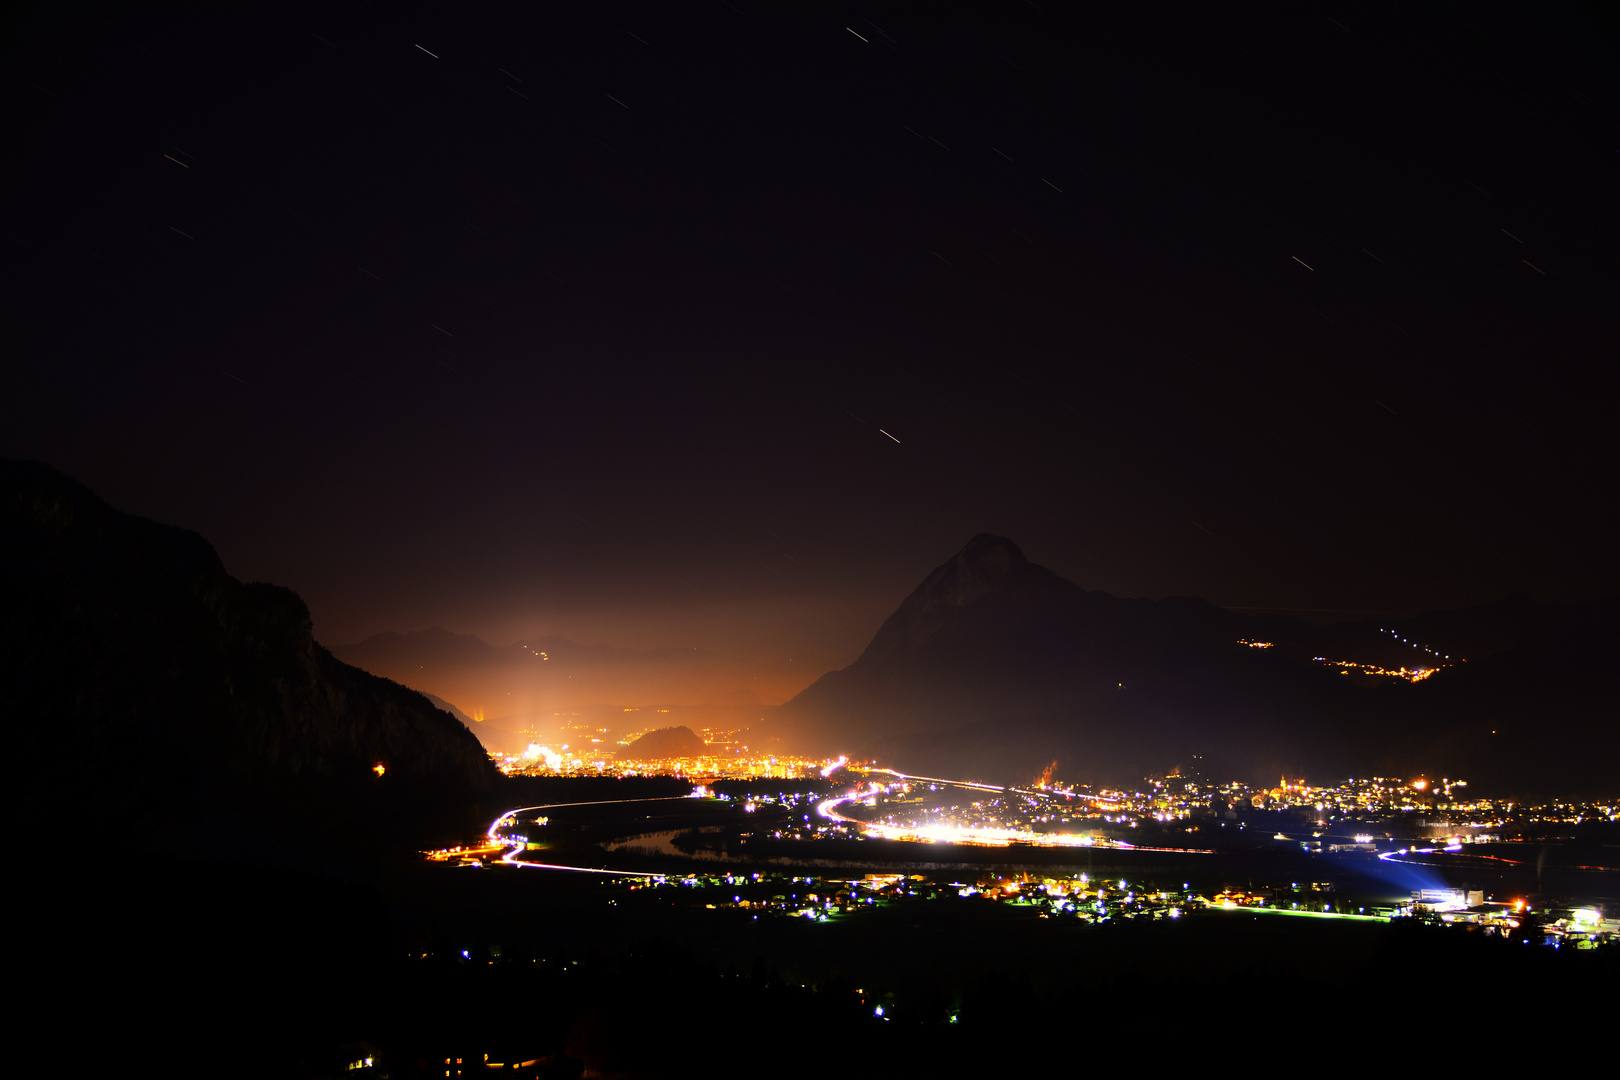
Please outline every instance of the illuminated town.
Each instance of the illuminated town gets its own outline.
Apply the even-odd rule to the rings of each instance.
[[[620,777],[669,775],[698,778],[791,778],[811,775],[828,765],[827,761],[780,755],[751,754],[745,748],[732,752],[718,748],[713,753],[680,758],[639,758],[620,756],[606,756],[596,750],[582,754],[561,743],[556,750],[542,744],[532,744],[524,754],[499,756],[496,760],[501,771],[508,776],[613,776]]]
[[[1186,857],[1198,876],[1219,865],[1218,851],[1259,849],[1311,857],[1350,857],[1410,871],[1436,865],[1433,858],[1520,865],[1512,845],[1529,831],[1620,819],[1620,802],[1525,804],[1467,797],[1465,780],[1373,777],[1320,786],[1283,778],[1274,788],[1201,781],[1178,773],[1148,779],[1135,791],[1038,785],[1007,787],[908,775],[862,762],[765,759],[772,772],[743,775],[737,758],[697,758],[668,762],[602,762],[618,776],[706,776],[686,797],[652,801],[713,808],[709,826],[601,841],[595,855],[681,860],[690,868],[704,862],[793,862],[792,845],[847,847],[877,841],[961,851],[998,847],[1009,860],[1064,849],[1122,856],[1156,852]],[[429,860],[466,867],[584,872],[632,893],[675,891],[689,907],[826,922],[886,904],[967,900],[1029,909],[1042,917],[1085,921],[1178,919],[1194,913],[1232,911],[1369,921],[1409,918],[1475,927],[1489,934],[1534,933],[1544,942],[1584,948],[1620,941],[1620,921],[1590,903],[1543,907],[1523,898],[1434,885],[1377,895],[1318,879],[1198,888],[1191,882],[1074,872],[993,869],[952,880],[900,870],[854,874],[631,869],[548,861],[554,827],[573,809],[566,803],[507,811],[490,826],[484,845],[429,851]],[[740,847],[681,846],[680,838],[726,831]],[[736,854],[752,842],[754,856]]]
[[[1410,669],[1406,667],[1391,668],[1380,665],[1337,660],[1331,660],[1325,657],[1314,657],[1316,662],[1338,669],[1341,674],[1357,674],[1381,678],[1386,677],[1398,678],[1411,682],[1417,682],[1432,676],[1439,668],[1416,668]]]
[[[1078,846],[1127,842],[1129,832],[1147,826],[1159,836],[1169,829],[1193,839],[1214,830],[1249,828],[1253,812],[1263,811],[1287,819],[1286,838],[1309,850],[1375,850],[1393,840],[1442,842],[1442,849],[1512,839],[1531,826],[1617,820],[1620,802],[1557,802],[1526,804],[1498,798],[1470,798],[1465,779],[1365,777],[1318,785],[1283,777],[1272,787],[1201,779],[1177,769],[1147,779],[1134,790],[1038,782],[1024,787],[913,777],[866,762],[750,754],[745,747],[679,758],[614,757],[535,745],[524,755],[497,758],[501,770],[510,776],[673,776],[705,784],[718,779],[783,779],[827,777],[842,768],[844,777],[861,776],[864,786],[823,804],[817,821],[784,836],[862,836],[958,844]]]
[[[688,908],[749,913],[754,918],[801,918],[822,923],[893,903],[974,901],[1028,909],[1043,918],[1073,919],[1096,925],[1115,920],[1175,920],[1189,914],[1230,912],[1380,922],[1407,918],[1479,928],[1488,934],[1506,934],[1533,926],[1546,944],[1588,948],[1620,942],[1620,921],[1595,907],[1554,907],[1540,911],[1521,898],[1488,898],[1478,890],[1434,889],[1413,890],[1409,899],[1379,903],[1340,893],[1332,883],[1295,881],[1274,886],[1229,887],[1203,894],[1190,884],[1097,877],[1084,872],[1063,876],[996,872],[977,875],[970,881],[940,880],[938,874],[869,873],[852,876],[822,874],[689,872],[677,874],[603,871],[598,872],[606,884],[643,898],[673,895]],[[432,858],[468,866],[571,868],[536,863],[517,857],[529,843],[510,844],[505,837],[487,847],[431,853]]]
[[[1386,665],[1333,659],[1323,656],[1312,657],[1312,661],[1338,670],[1341,674],[1366,676],[1376,680],[1387,678],[1396,678],[1411,682],[1418,682],[1429,677],[1442,668],[1452,666],[1454,662],[1450,656],[1406,640],[1393,632],[1380,630],[1380,633],[1391,633],[1402,645],[1408,645],[1432,656],[1436,662],[1433,666],[1421,667],[1390,667]],[[1260,650],[1272,649],[1276,646],[1272,642],[1243,638],[1237,640],[1237,644]]]

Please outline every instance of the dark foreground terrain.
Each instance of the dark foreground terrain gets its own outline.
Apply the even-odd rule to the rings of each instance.
[[[918,875],[915,897],[894,896],[819,920],[758,911],[734,900],[831,892],[826,879],[863,874],[744,863],[686,867],[700,878],[631,890],[623,880],[575,873],[384,858],[346,877],[227,862],[202,852],[189,859],[65,856],[30,871],[34,898],[18,946],[33,997],[59,1016],[85,1020],[73,1042],[45,1047],[38,1072],[82,1076],[115,1065],[159,1067],[166,1075],[335,1076],[370,1055],[375,1076],[435,1076],[497,1072],[485,1063],[527,1063],[519,1075],[818,1075],[850,1069],[1013,1070],[1037,1065],[1143,1061],[1164,1053],[1237,1065],[1318,1055],[1377,1064],[1398,1034],[1404,1063],[1479,1064],[1506,1041],[1555,1061],[1607,1022],[1620,972],[1620,952],[1561,948],[1412,920],[1370,923],[1210,910],[1154,920],[1089,921],[954,893],[949,872]],[[592,843],[579,839],[543,852],[561,861],[604,861]],[[1466,1033],[1479,1025],[1504,1025],[1489,1038]],[[621,865],[650,867],[650,856],[625,856]],[[558,798],[555,783],[525,794]],[[1231,865],[1246,874],[1264,866],[1251,860]]]

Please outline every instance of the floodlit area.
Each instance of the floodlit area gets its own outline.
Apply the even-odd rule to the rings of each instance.
[[[534,743],[523,754],[495,756],[496,764],[504,774],[511,776],[607,776],[611,777],[670,776],[701,778],[793,778],[822,775],[841,764],[840,760],[750,753],[747,747],[714,747],[713,752],[683,757],[640,758],[604,755],[596,745],[581,751],[559,742],[556,749],[546,744]]]

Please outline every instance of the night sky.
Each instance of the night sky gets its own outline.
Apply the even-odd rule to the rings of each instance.
[[[631,647],[693,645],[818,671],[848,663],[920,577],[980,531],[1013,537],[1032,559],[1087,587],[1337,618],[1493,601],[1513,592],[1577,602],[1614,592],[1617,131],[1617,30],[1604,5],[1293,5],[1262,13],[1186,5],[786,6],[738,2],[684,4],[383,5],[14,5],[5,34],[7,335],[0,387],[0,454],[48,461],[125,510],[201,531],[236,576],[296,588],[328,644],[438,624],[499,643],[542,632]]]

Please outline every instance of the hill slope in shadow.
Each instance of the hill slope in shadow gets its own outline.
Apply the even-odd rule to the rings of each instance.
[[[1182,763],[1212,777],[1274,782],[1280,774],[1318,778],[1448,771],[1506,790],[1612,790],[1616,780],[1592,753],[1618,751],[1611,600],[1570,608],[1523,600],[1386,622],[1315,627],[1290,618],[1243,615],[1196,599],[1134,600],[1086,590],[1033,563],[1008,539],[981,534],[926,578],[886,621],[854,664],[826,674],[772,715],[763,732],[771,743],[803,752],[877,754],[912,772],[1007,781],[1030,778],[1055,759],[1062,777],[1090,782],[1128,783]],[[1447,667],[1418,683],[1389,679],[1373,687],[1317,660],[1323,656],[1398,666],[1432,655],[1411,642],[1420,638],[1452,648],[1493,647],[1494,653]],[[1264,650],[1243,643],[1260,638],[1278,644]]]
[[[403,847],[464,836],[488,814],[499,777],[473,733],[418,693],[340,662],[314,640],[307,606],[290,589],[232,579],[209,544],[194,533],[119,512],[71,479],[37,462],[0,461],[0,590],[0,693],[12,725],[14,781],[27,822],[92,821],[103,842],[135,849],[243,846],[278,851],[296,863],[304,851],[345,845]]]

